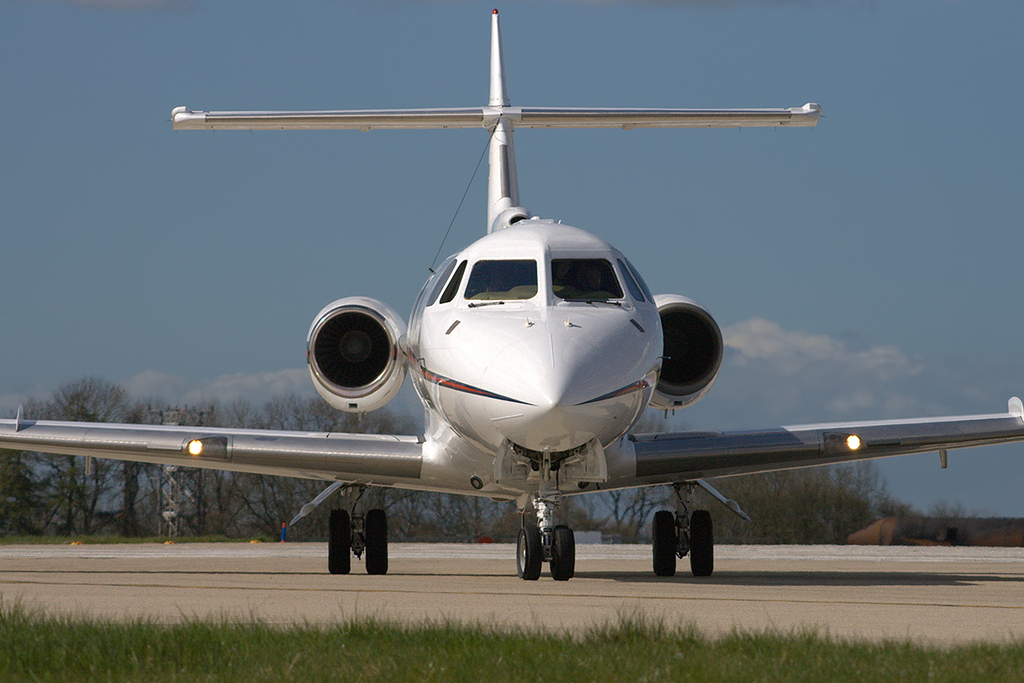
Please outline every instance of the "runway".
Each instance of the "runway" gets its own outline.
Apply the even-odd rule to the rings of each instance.
[[[700,580],[691,576],[685,559],[672,579],[653,576],[649,546],[579,545],[575,579],[555,583],[545,571],[538,582],[523,582],[516,577],[513,545],[391,544],[388,576],[366,576],[361,562],[353,561],[353,574],[335,577],[326,573],[326,544],[319,543],[261,544],[140,544],[60,546],[0,546],[0,599],[5,607],[17,603],[51,613],[119,620],[146,619],[168,622],[199,618],[329,625],[352,617],[369,616],[404,622],[452,621],[578,631],[631,615],[660,619],[671,625],[692,623],[705,632],[815,629],[820,633],[842,638],[905,639],[941,644],[1024,639],[1024,548],[879,547],[861,546],[718,546],[714,576]]]

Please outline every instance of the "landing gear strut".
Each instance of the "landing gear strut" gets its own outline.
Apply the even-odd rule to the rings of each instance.
[[[524,520],[519,533],[517,547],[517,574],[524,580],[538,580],[543,562],[549,562],[552,579],[565,582],[575,575],[575,544],[574,533],[567,525],[554,525],[554,513],[560,501],[560,495],[557,489],[552,487],[553,471],[557,470],[557,464],[553,470],[550,453],[544,453],[539,464],[541,480],[539,493],[533,497],[533,506],[536,510],[537,524],[526,524],[526,504],[519,508]]]
[[[707,510],[695,510],[690,516],[689,509],[693,494],[698,485],[692,481],[674,485],[676,497],[676,510],[674,515],[671,511],[660,510],[655,514],[652,531],[653,543],[653,568],[656,576],[674,576],[676,569],[676,559],[690,554],[691,573],[697,577],[710,576],[713,572],[714,563],[712,518]]]
[[[365,552],[366,573],[373,575],[386,575],[388,568],[387,527],[386,515],[383,509],[375,508],[363,513],[362,498],[366,487],[351,487],[345,486],[342,494],[345,507],[332,510],[329,517],[328,540],[328,569],[331,574],[348,574],[351,570],[351,557],[362,558]]]

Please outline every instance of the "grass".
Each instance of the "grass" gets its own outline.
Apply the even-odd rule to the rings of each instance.
[[[96,544],[121,544],[164,543],[171,541],[175,543],[226,543],[270,542],[280,540],[264,535],[248,538],[231,538],[224,536],[214,535],[195,537],[184,536],[171,539],[163,536],[139,537],[125,537],[118,535],[91,535],[89,536],[18,536],[0,537],[0,545],[69,545],[74,543],[91,545]]]
[[[244,624],[195,621],[168,626],[146,621],[126,624],[48,616],[17,606],[0,606],[0,680],[7,681],[313,681],[515,681],[691,681],[705,683],[720,681],[934,681],[1019,681],[1024,675],[1024,643],[970,645],[951,648],[928,647],[907,641],[874,643],[836,640],[813,632],[791,634],[735,632],[722,637],[708,637],[689,626],[676,628],[629,618],[579,634],[568,635],[494,626],[463,626],[450,623],[398,625],[370,619],[351,620],[334,626]]]

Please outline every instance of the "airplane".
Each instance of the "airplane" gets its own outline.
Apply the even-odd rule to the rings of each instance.
[[[723,361],[722,331],[710,312],[693,300],[677,294],[654,295],[623,252],[584,230],[532,214],[520,205],[513,140],[515,128],[567,128],[808,127],[817,125],[822,110],[817,104],[775,109],[647,109],[512,107],[507,91],[498,10],[492,11],[489,101],[484,107],[394,110],[201,112],[178,106],[172,113],[174,130],[358,129],[481,128],[490,134],[486,235],[450,257],[425,281],[407,323],[390,306],[368,297],[352,296],[332,302],[316,315],[307,334],[308,369],[316,390],[333,408],[357,413],[381,408],[394,397],[408,374],[426,412],[424,435],[371,435],[27,420],[21,408],[14,419],[0,420],[0,448],[85,456],[87,469],[93,457],[305,478],[332,482],[292,523],[337,492],[342,502],[328,517],[328,572],[350,574],[353,556],[364,559],[369,575],[388,571],[387,517],[381,508],[364,509],[363,494],[371,486],[482,496],[515,503],[523,518],[516,545],[517,575],[537,581],[546,562],[554,580],[566,581],[575,574],[575,537],[571,528],[554,522],[562,498],[600,491],[660,485],[675,489],[675,510],[658,510],[652,521],[652,566],[656,576],[674,576],[678,560],[688,555],[693,576],[711,576],[714,568],[713,526],[708,510],[693,509],[700,488],[743,517],[743,511],[705,479],[934,451],[945,461],[951,449],[1024,440],[1024,404],[1012,397],[1004,414],[801,425],[753,431],[698,431],[646,434],[633,431],[645,409],[674,410],[690,406],[710,391]]]

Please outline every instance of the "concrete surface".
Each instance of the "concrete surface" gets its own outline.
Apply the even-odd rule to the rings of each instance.
[[[347,577],[326,574],[326,544],[269,544],[222,544],[34,546],[0,546],[0,600],[5,607],[17,603],[53,614],[87,615],[104,619],[148,619],[171,622],[200,617],[238,621],[329,624],[364,615],[406,622],[451,620],[577,631],[628,616],[642,615],[672,624],[692,623],[705,632],[814,629],[840,638],[905,639],[944,644],[1024,639],[1024,548],[809,546],[718,546],[714,576],[696,580],[684,559],[675,578],[656,578],[651,571],[650,546],[579,545],[575,578],[566,583],[551,580],[546,570],[538,582],[523,582],[516,577],[513,545],[391,544],[389,575],[369,577],[358,560]]]

